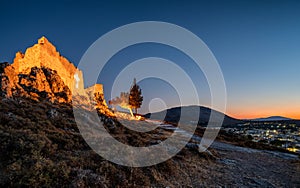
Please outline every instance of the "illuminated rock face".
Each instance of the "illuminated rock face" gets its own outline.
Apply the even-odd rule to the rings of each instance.
[[[17,95],[20,90],[22,91],[22,89],[18,83],[19,80],[17,75],[13,67],[7,63],[3,63],[1,64],[0,65],[0,89],[1,95],[3,95],[7,97],[12,97],[13,95]]]
[[[0,91],[1,95],[8,97],[21,96],[27,96],[39,101],[39,98],[44,98],[59,102],[70,102],[72,98],[72,93],[76,88],[76,93],[84,95],[88,93],[93,97],[95,93],[103,95],[103,87],[101,84],[97,84],[85,90],[84,88],[83,75],[81,71],[79,70],[56,50],[55,46],[48,41],[45,37],[39,39],[37,44],[27,49],[25,53],[17,52],[13,64],[11,65],[7,63],[0,64]],[[106,106],[105,100],[104,105]]]
[[[108,108],[107,104],[104,97],[103,90],[103,85],[101,84],[96,84],[92,86],[85,89],[85,93],[86,95],[93,104],[94,102],[94,107],[100,111],[100,112],[109,116],[115,116]]]
[[[14,61],[12,65],[15,69],[18,74],[26,74],[30,73],[32,67],[38,67],[36,68],[46,67],[56,71],[63,81],[70,89],[72,92],[74,84],[74,74],[76,73],[77,69],[73,64],[68,61],[65,57],[61,56],[59,52],[57,52],[55,46],[48,41],[44,36],[38,40],[38,43],[31,47],[26,50],[25,54],[20,53],[22,52],[17,52]],[[82,82],[83,80],[81,70],[77,72]]]
[[[85,89],[86,94],[89,96],[93,96],[93,94],[98,94],[96,93],[101,94],[103,94],[103,85],[101,84],[96,84],[92,86]]]
[[[53,102],[64,103],[70,103],[72,98],[71,92],[69,88],[65,84],[55,70],[43,67],[43,68],[32,67],[28,74],[17,74],[13,67],[7,63],[3,63],[5,64],[0,64],[0,95],[8,98],[23,97],[30,98],[35,101],[46,100]]]

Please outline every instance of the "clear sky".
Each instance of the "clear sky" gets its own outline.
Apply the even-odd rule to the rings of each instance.
[[[173,23],[183,27],[194,33],[206,43],[217,59],[223,72],[226,84],[228,97],[227,114],[239,118],[249,118],[279,115],[300,119],[300,1],[294,1],[159,1],[114,1],[100,2],[74,1],[0,1],[0,62],[7,61],[11,63],[17,51],[24,51],[28,47],[36,43],[37,39],[44,35],[54,44],[61,53],[76,65],[86,50],[94,41],[107,32],[122,25],[139,21],[161,21]],[[111,61],[111,66],[107,66],[100,81],[104,83],[104,88],[108,90],[117,71],[132,61],[149,56],[160,56],[174,61],[180,65],[191,60],[183,54],[173,49],[160,45],[150,44],[130,47],[116,55]],[[140,82],[145,98],[145,105],[153,98],[159,97],[166,100],[169,106],[176,105],[177,96],[168,84],[156,79],[149,79]],[[198,84],[197,89],[201,94],[200,103],[209,107],[210,99],[205,78],[190,65],[183,67]],[[156,85],[159,93],[149,89],[151,85]],[[125,64],[120,63],[115,67],[112,63],[121,61]],[[147,104],[142,108],[147,109]]]

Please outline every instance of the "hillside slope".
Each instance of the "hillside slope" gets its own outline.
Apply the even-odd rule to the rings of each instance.
[[[300,184],[299,161],[296,157],[285,158],[279,152],[261,152],[254,150],[245,149],[230,145],[217,145],[210,149],[211,155],[207,153],[200,153],[194,148],[187,147],[174,157],[163,163],[149,167],[139,168],[126,167],[114,164],[97,155],[85,142],[78,131],[72,112],[72,107],[68,104],[53,103],[46,101],[38,102],[24,98],[10,99],[0,97],[0,139],[1,143],[0,162],[0,187],[12,186],[57,187],[165,187],[172,187],[231,186],[235,187],[248,186],[271,186],[295,187]],[[108,132],[121,142],[135,146],[153,144],[158,140],[163,140],[171,132],[160,130],[155,130],[150,134],[134,132],[127,129],[115,119],[99,114]],[[159,138],[153,135],[160,135]]]

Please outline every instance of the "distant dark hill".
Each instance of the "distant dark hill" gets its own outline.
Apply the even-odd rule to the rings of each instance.
[[[269,116],[271,117],[261,118],[252,119],[252,121],[289,121],[294,119],[292,119],[280,116]]]
[[[207,125],[210,115],[212,111],[216,113],[217,120],[222,120],[220,119],[224,116],[223,126],[237,124],[242,122],[242,120],[240,120],[233,118],[222,113],[203,106],[185,106],[183,107],[176,107],[172,108],[162,111],[154,113],[149,113],[145,115],[146,118],[157,119],[163,120],[168,122],[177,123],[178,123],[180,118],[182,122],[190,123],[192,119],[194,121],[195,117],[199,116],[199,109],[200,111],[200,116],[198,120],[198,125],[202,125],[203,126]],[[183,114],[180,114],[182,110]]]

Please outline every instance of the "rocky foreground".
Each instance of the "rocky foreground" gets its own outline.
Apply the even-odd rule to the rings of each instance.
[[[236,187],[248,187],[252,186],[267,187],[297,187],[300,183],[300,164],[298,156],[274,151],[258,150],[235,146],[227,143],[215,142],[208,152],[201,153],[190,143],[173,158],[163,163],[149,167],[139,168],[126,167],[114,164],[97,155],[85,142],[81,136],[74,120],[71,106],[67,104],[57,104],[46,101],[37,102],[33,100],[23,98],[13,99],[1,98],[0,113],[0,139],[1,143],[0,164],[0,187],[15,186],[73,187],[194,187],[219,187],[223,186]],[[135,146],[154,144],[158,140],[163,140],[175,130],[160,126],[149,134],[130,131],[114,118],[99,114],[108,132],[120,141],[127,144]],[[194,137],[192,143],[200,137]],[[150,125],[151,121],[142,123]],[[153,136],[157,133],[160,137]]]

